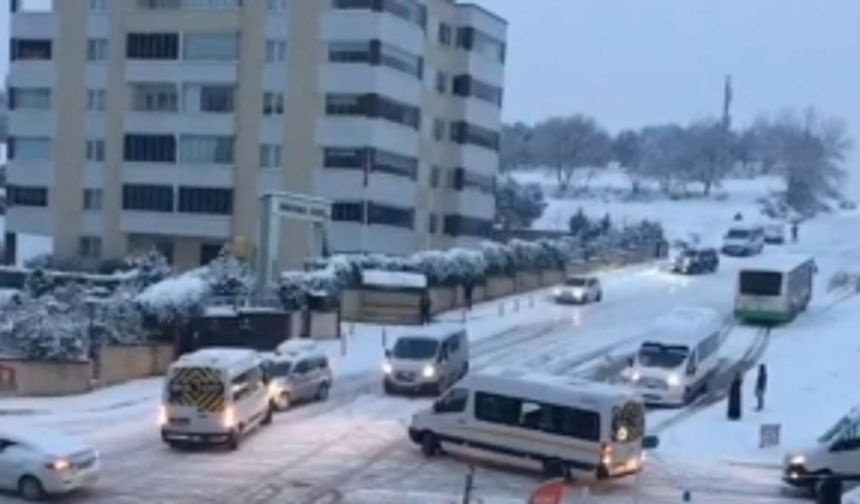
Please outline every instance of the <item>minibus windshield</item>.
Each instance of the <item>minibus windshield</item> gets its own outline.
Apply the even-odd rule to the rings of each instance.
[[[425,338],[400,338],[395,345],[392,353],[395,358],[411,360],[425,360],[433,358],[437,355],[439,345],[438,341]]]
[[[819,443],[824,444],[828,444],[834,440],[840,433],[844,431],[846,427],[850,424],[850,420],[848,417],[844,417],[841,419],[823,435],[819,439]]]
[[[726,238],[731,239],[746,239],[751,235],[750,231],[741,229],[732,229],[726,234]]]
[[[643,367],[651,367],[669,369],[674,369],[681,365],[685,360],[689,352],[688,348],[681,346],[673,346],[663,345],[656,343],[645,343],[640,349],[638,357],[639,364]]]

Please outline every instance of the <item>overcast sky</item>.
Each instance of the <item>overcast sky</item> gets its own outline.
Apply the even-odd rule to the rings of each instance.
[[[683,122],[720,113],[723,76],[733,74],[735,85],[735,124],[747,124],[758,112],[813,105],[825,114],[840,115],[848,121],[853,135],[860,131],[860,0],[475,0],[510,21],[505,119],[533,122],[551,115],[580,112],[594,116],[613,130],[669,121]],[[7,30],[8,0],[0,0],[0,26]],[[0,44],[2,70],[5,74],[7,44]]]

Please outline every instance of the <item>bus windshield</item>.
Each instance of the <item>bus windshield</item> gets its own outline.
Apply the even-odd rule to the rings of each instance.
[[[439,343],[435,340],[424,338],[399,338],[395,345],[392,353],[395,358],[411,360],[425,360],[430,359],[436,356],[438,352]]]
[[[740,272],[740,290],[741,294],[769,296],[777,296],[781,294],[782,280],[782,275],[776,272],[746,271]]]
[[[689,352],[689,348],[682,346],[673,346],[663,345],[656,343],[644,343],[640,349],[638,357],[639,364],[643,367],[648,367],[670,369],[678,368],[685,360]]]

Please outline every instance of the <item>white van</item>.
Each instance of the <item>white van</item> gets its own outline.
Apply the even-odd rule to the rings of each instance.
[[[725,322],[718,312],[707,308],[688,306],[677,308],[658,319],[645,335],[638,351],[621,375],[622,380],[638,389],[648,404],[683,406],[707,388],[708,381],[719,365],[719,351],[725,339]]]
[[[268,382],[260,356],[256,351],[244,349],[212,348],[197,351],[183,356],[171,365],[167,373],[160,415],[161,435],[163,440],[173,447],[187,443],[225,443],[232,449],[237,449],[243,436],[257,426],[270,424],[272,417]]]
[[[850,412],[819,438],[816,443],[808,448],[786,456],[784,463],[784,481],[792,486],[816,489],[822,477],[831,475],[842,476],[852,479],[860,479],[860,406]]]
[[[764,229],[761,225],[753,224],[736,224],[731,226],[723,238],[722,253],[727,255],[740,256],[750,256],[759,254],[763,251],[765,244],[765,233]]]
[[[384,375],[383,384],[385,393],[429,391],[438,395],[455,382],[467,374],[469,367],[469,349],[467,333],[462,327],[431,327],[419,332],[402,336],[398,338],[392,349],[386,351],[386,360],[382,366]]]
[[[635,474],[643,465],[643,446],[655,446],[656,437],[644,443],[645,417],[644,405],[638,395],[627,388],[560,377],[509,372],[501,374],[470,375],[456,384],[429,409],[413,415],[409,431],[410,439],[420,446],[426,457],[435,456],[443,450],[466,456],[478,457],[528,469],[538,469],[553,477],[588,477],[600,479]]]

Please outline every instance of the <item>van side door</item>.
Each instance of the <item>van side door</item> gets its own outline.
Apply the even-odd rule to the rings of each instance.
[[[313,376],[312,367],[310,359],[302,359],[297,361],[293,370],[291,378],[295,393],[298,399],[306,399],[312,396],[313,382]]]
[[[856,421],[845,429],[839,439],[831,445],[830,452],[832,463],[829,469],[835,473],[856,476],[860,476],[860,421]]]

